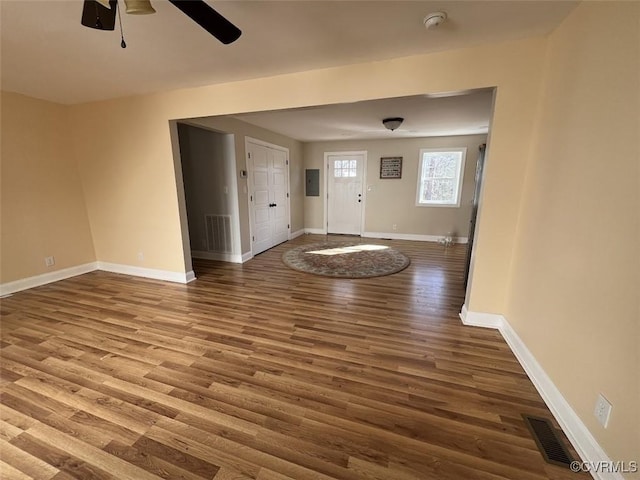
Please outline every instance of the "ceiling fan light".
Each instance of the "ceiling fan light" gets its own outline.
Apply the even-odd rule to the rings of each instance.
[[[387,128],[387,129],[392,131],[396,129],[403,123],[404,119],[405,118],[397,117],[389,117],[391,118],[386,118],[382,120],[383,125]]]
[[[141,15],[142,14],[152,14],[157,12],[152,6],[149,0],[124,0],[126,7],[126,13],[129,14]]]

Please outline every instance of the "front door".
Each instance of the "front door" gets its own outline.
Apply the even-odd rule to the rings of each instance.
[[[327,154],[327,187],[328,191],[327,226],[328,233],[361,235],[363,204],[363,178],[365,153],[353,153]]]

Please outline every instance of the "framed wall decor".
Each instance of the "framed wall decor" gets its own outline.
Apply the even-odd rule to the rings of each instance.
[[[400,179],[402,175],[402,163],[403,157],[381,157],[380,162],[380,179]]]

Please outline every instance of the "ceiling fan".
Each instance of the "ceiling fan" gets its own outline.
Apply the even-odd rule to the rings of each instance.
[[[171,3],[204,29],[224,44],[230,44],[239,38],[242,33],[240,29],[233,24],[202,0],[168,0]],[[101,30],[115,30],[116,13],[120,19],[120,12],[118,8],[118,0],[84,0],[81,22],[84,26]],[[124,0],[127,14],[151,14],[156,12],[149,0]],[[126,44],[122,35],[121,47],[126,49]],[[121,21],[119,27],[122,31]]]

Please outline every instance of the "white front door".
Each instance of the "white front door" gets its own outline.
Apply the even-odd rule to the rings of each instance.
[[[363,200],[363,177],[365,154],[360,152],[352,153],[327,154],[327,187],[328,191],[327,226],[328,233],[361,235]]]
[[[286,151],[247,141],[248,173],[252,243],[252,254],[255,255],[289,239],[289,233],[288,164]]]

